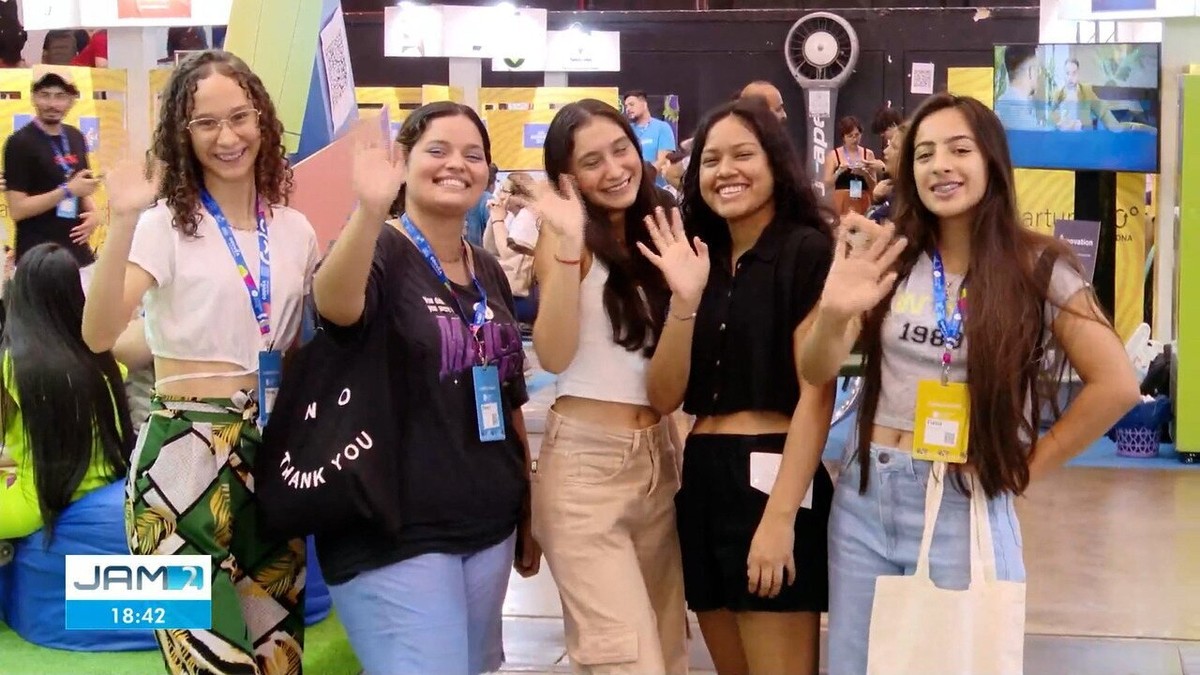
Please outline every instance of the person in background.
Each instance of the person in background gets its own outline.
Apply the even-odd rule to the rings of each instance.
[[[872,133],[880,137],[881,147],[885,149],[892,144],[893,136],[903,121],[903,115],[895,107],[885,106],[878,109],[872,121],[871,128]],[[885,167],[876,167],[877,176],[881,181],[885,176]]]
[[[832,415],[834,392],[832,384],[810,385],[800,379],[797,366],[799,344],[812,325],[817,299],[832,257],[831,214],[822,206],[783,127],[763,100],[751,97],[721,106],[706,117],[696,136],[696,157],[685,180],[682,229],[712,249],[712,266],[699,301],[672,311],[693,311],[691,322],[668,322],[659,350],[673,356],[651,363],[647,387],[654,409],[667,412],[680,406],[697,420],[685,444],[682,487],[676,498],[688,607],[695,612],[718,673],[817,674],[821,615],[827,606],[826,524],[834,486],[821,461]],[[656,243],[671,240],[660,223]]]
[[[86,31],[81,31],[84,38],[80,41],[75,31],[63,30],[51,30],[44,36],[41,60],[42,64],[49,65],[68,66],[79,51],[85,46],[90,37]]]
[[[906,124],[902,123],[891,130],[889,137],[888,144],[883,151],[886,170],[889,177],[879,181],[874,188],[872,195],[874,205],[867,214],[870,219],[880,223],[891,218],[892,203],[894,192],[894,179],[890,177],[897,174],[900,151],[907,128]]]
[[[170,73],[151,146],[154,162],[148,168],[146,158],[121,162],[106,177],[111,219],[84,308],[83,336],[97,354],[118,346],[144,301],[144,336],[154,357],[155,386],[149,421],[143,425],[126,484],[126,532],[131,553],[139,555],[207,555],[212,559],[213,621],[208,629],[154,631],[167,669],[170,673],[299,673],[303,656],[306,549],[304,539],[283,540],[261,526],[252,477],[270,404],[259,395],[282,370],[283,355],[299,342],[304,302],[318,257],[315,232],[305,215],[287,206],[293,178],[283,145],[283,126],[262,80],[239,58],[226,52],[206,51],[188,57]]]
[[[533,277],[534,259],[532,255],[516,250],[509,243],[510,224],[516,223],[519,229],[539,228],[536,222],[537,216],[531,209],[519,207],[518,200],[511,199],[514,193],[528,194],[534,183],[533,179],[525,172],[509,173],[503,184],[489,204],[489,224],[484,236],[484,248],[497,257],[508,281],[514,298],[518,321],[524,326],[532,326],[537,313],[537,295]]]
[[[32,248],[19,262],[5,297],[7,316],[0,338],[2,385],[0,389],[0,420],[8,469],[0,467],[0,540],[22,538],[44,527],[52,539],[56,520],[69,505],[91,492],[125,476],[135,437],[122,382],[125,370],[109,351],[94,354],[82,339],[81,328],[85,302],[78,262],[70,250],[49,242]]]
[[[38,65],[33,70],[32,96],[35,113],[33,121],[12,134],[3,147],[9,214],[16,226],[16,254],[18,261],[25,252],[42,243],[54,242],[73,252],[82,268],[87,268],[96,260],[88,241],[101,219],[95,209],[93,195],[100,183],[90,168],[86,140],[80,131],[64,121],[77,100],[79,92],[68,69]]]
[[[1040,130],[1052,128],[1048,120],[1044,119],[1044,110],[1040,102],[1035,101],[1035,94],[1040,84],[1040,79],[1037,49],[1036,45],[1009,45],[1004,48],[1003,63],[1006,86],[994,103],[995,113],[1007,130]]]
[[[207,39],[204,28],[196,26],[188,27],[172,27],[168,29],[167,40],[167,51],[169,61],[174,62],[177,52],[200,51],[208,49]]]
[[[994,113],[976,99],[942,93],[926,98],[909,123],[894,176],[898,198],[892,224],[881,227],[858,215],[846,217],[813,324],[801,347],[800,368],[806,382],[832,384],[856,343],[865,353],[865,383],[855,431],[847,444],[829,523],[830,592],[828,653],[829,675],[864,675],[868,666],[869,640],[877,581],[884,576],[913,576],[925,531],[931,537],[930,570],[933,584],[946,591],[967,589],[978,557],[972,555],[971,495],[980,492],[986,501],[997,580],[1024,581],[1025,571],[1016,500],[1031,484],[1044,481],[1103,434],[1139,401],[1138,384],[1119,338],[1105,317],[1067,244],[1023,226],[1018,215],[1005,130]],[[1044,402],[1059,397],[1062,354],[1084,385],[1046,435],[1039,432]],[[945,481],[936,528],[925,522],[930,481]],[[869,242],[854,245],[847,236],[850,223],[872,234]],[[923,442],[921,437],[940,422],[949,433]]]
[[[652,239],[645,220],[663,206],[639,152],[636,132],[618,110],[600,100],[584,99],[558,109],[543,143],[548,182],[538,184],[526,203],[544,223],[534,259],[541,303],[532,339],[541,367],[559,376],[533,483],[533,527],[562,598],[568,653],[575,673],[649,675],[687,672],[686,616],[674,500],[678,485],[677,453],[668,412],[652,409],[647,393],[646,370],[653,362],[676,357],[671,351],[656,349],[664,323],[690,323],[703,281],[674,254],[666,263],[643,255]]]
[[[852,211],[864,215],[871,202],[871,194],[876,180],[873,169],[875,157],[871,150],[861,145],[862,127],[856,117],[846,116],[839,120],[838,129],[844,144],[827,152],[824,168],[824,181],[827,194],[834,194],[833,204],[836,214],[840,216]]]
[[[102,29],[92,32],[87,44],[71,61],[70,65],[95,68],[108,68],[108,40],[107,30]]]
[[[334,338],[352,338],[382,321],[397,365],[392,385],[398,429],[399,484],[404,528],[390,537],[369,526],[317,537],[317,551],[338,615],[365,673],[474,675],[499,670],[503,659],[502,610],[512,569],[525,576],[536,574],[541,557],[529,528],[529,477],[532,465],[521,407],[527,402],[522,341],[504,271],[492,256],[463,240],[463,220],[488,185],[491,150],[486,127],[471,107],[443,100],[413,110],[398,132],[393,154],[373,121],[365,121],[351,172],[358,205],[314,279],[314,301],[323,326]],[[479,397],[483,386],[496,392],[492,404]],[[388,220],[389,206],[398,204],[399,220]]]
[[[739,98],[758,97],[763,101],[781,123],[786,123],[787,115],[782,95],[776,86],[766,80],[756,80],[746,85],[739,94]]]
[[[623,97],[625,114],[632,124],[640,144],[640,150],[643,160],[655,164],[676,148],[675,136],[671,126],[666,121],[655,118],[651,115],[646,91],[640,90],[631,90]]]
[[[484,191],[480,199],[466,214],[464,229],[464,234],[468,242],[476,246],[484,247],[484,233],[489,223],[490,218],[489,209],[489,204],[493,202],[496,181],[498,173],[498,167],[493,163],[489,163],[488,180],[484,187]]]
[[[7,68],[24,68],[28,66],[22,55],[28,39],[28,35],[21,23],[18,16],[17,2],[5,2],[0,4],[0,67]]]
[[[1066,81],[1054,94],[1051,102],[1054,115],[1059,129],[1066,130],[1093,130],[1099,125],[1110,131],[1121,131],[1126,127],[1116,119],[1107,103],[1099,97],[1092,86],[1079,81],[1080,62],[1074,58],[1068,58],[1064,65]]]

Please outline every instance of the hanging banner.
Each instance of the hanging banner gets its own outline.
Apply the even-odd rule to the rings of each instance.
[[[1114,295],[1114,326],[1123,340],[1127,340],[1144,320],[1146,238],[1146,230],[1149,220],[1146,199],[1146,175],[1138,173],[1118,173],[1116,191],[1116,231],[1117,235]]]

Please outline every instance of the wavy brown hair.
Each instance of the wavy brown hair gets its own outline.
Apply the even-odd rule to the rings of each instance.
[[[925,100],[911,120],[902,141],[895,182],[895,221],[898,235],[906,236],[908,245],[897,263],[900,280],[907,278],[921,254],[932,253],[937,243],[938,219],[920,200],[913,170],[916,137],[923,121],[937,112],[954,108],[966,118],[987,167],[987,186],[971,226],[971,252],[966,283],[970,284],[970,310],[963,319],[967,352],[967,386],[970,398],[969,459],[988,498],[1004,493],[1021,494],[1029,483],[1029,461],[1040,427],[1043,402],[1049,402],[1057,414],[1057,395],[1062,373],[1061,362],[1047,363],[1046,350],[1053,336],[1044,311],[1048,299],[1049,260],[1064,260],[1079,273],[1080,265],[1067,245],[1022,226],[1016,206],[1012,167],[1005,132],[995,114],[976,99],[940,93]],[[861,489],[865,491],[869,477],[869,446],[881,387],[882,323],[891,306],[893,292],[866,316],[860,342],[866,359],[864,396],[858,419],[857,459],[862,467]]]
[[[194,111],[194,98],[199,82],[215,73],[227,76],[237,81],[259,114],[261,145],[255,163],[255,180],[257,192],[268,204],[286,205],[293,186],[292,171],[283,142],[283,127],[270,96],[260,78],[237,56],[223,51],[209,50],[188,57],[173,72],[165,89],[152,144],[152,156],[165,165],[160,193],[173,214],[172,226],[186,235],[195,237],[201,218],[200,191],[203,186],[202,167],[193,149],[191,136],[187,126]]]

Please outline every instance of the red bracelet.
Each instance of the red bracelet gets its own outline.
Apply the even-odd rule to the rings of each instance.
[[[558,263],[569,265],[577,265],[581,264],[581,259],[569,260],[565,260],[561,258],[556,254],[554,258]]]

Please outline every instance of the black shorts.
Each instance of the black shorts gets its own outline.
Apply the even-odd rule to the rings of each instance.
[[[686,598],[689,609],[698,612],[715,610],[783,612],[823,612],[828,610],[827,526],[833,494],[832,479],[822,463],[814,476],[812,509],[800,508],[795,521],[794,555],[797,573],[795,583],[784,586],[778,597],[764,598],[751,594],[748,589],[747,560],[751,542],[765,509],[768,495],[750,486],[750,453],[755,452],[781,454],[785,438],[783,434],[753,436],[727,435],[692,435],[687,439],[683,465],[682,486],[676,497],[678,529],[682,553]]]

